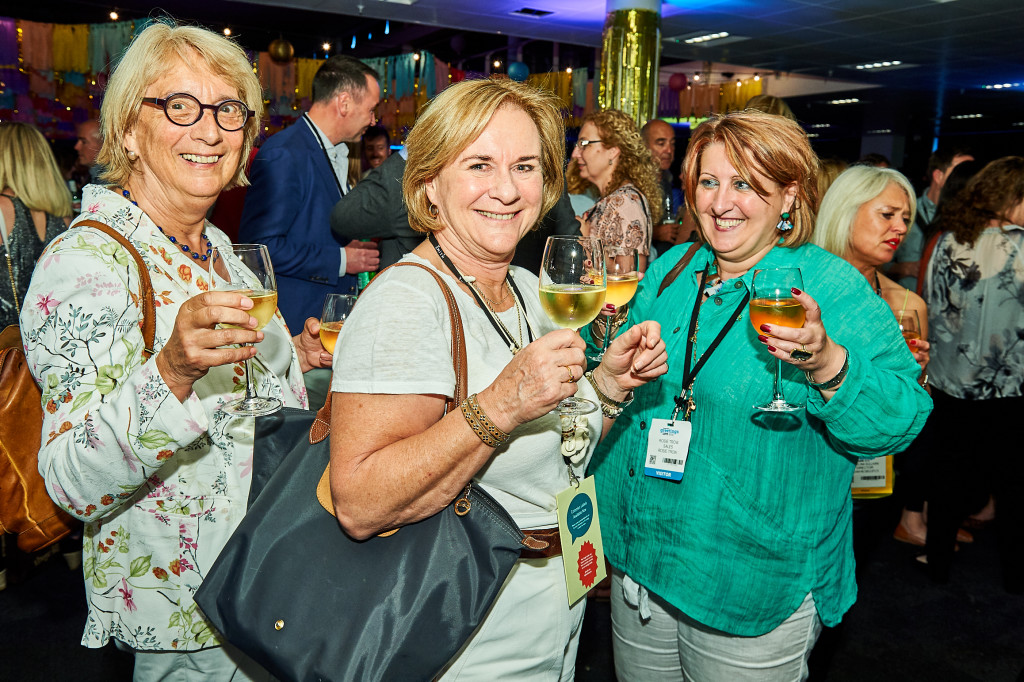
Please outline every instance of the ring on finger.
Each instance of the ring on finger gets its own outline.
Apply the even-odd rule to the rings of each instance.
[[[562,383],[574,383],[575,381],[574,373],[571,367],[567,366],[564,366],[568,373],[568,379]]]
[[[810,359],[814,354],[806,350],[805,346],[801,343],[801,348],[792,350],[790,353],[791,358],[797,361],[805,361]]]

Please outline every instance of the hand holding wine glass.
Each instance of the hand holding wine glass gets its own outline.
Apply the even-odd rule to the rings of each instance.
[[[210,272],[213,288],[219,291],[237,291],[252,300],[254,305],[249,314],[257,320],[257,330],[261,330],[269,323],[277,309],[277,295],[276,282],[267,247],[260,244],[237,244],[228,246],[219,246],[214,249]],[[245,358],[246,392],[245,397],[227,403],[221,407],[221,411],[244,416],[259,416],[274,413],[282,407],[281,401],[272,397],[258,397],[252,381],[251,358]]]
[[[753,274],[753,296],[749,304],[749,313],[751,323],[758,334],[767,333],[764,326],[801,327],[805,319],[805,310],[801,303],[794,298],[793,289],[803,289],[801,271],[797,268],[760,269]],[[781,382],[781,366],[782,360],[777,358],[772,399],[766,403],[754,406],[755,409],[768,412],[791,412],[803,409],[803,404],[791,404],[784,398]],[[791,353],[795,359],[808,360],[812,355],[803,349],[794,349]]]
[[[610,304],[617,310],[629,303],[635,294],[639,281],[639,253],[636,248],[604,246],[607,278],[607,286],[605,300],[606,305]],[[604,325],[604,334],[602,346],[599,352],[588,358],[599,362],[609,347],[615,313],[610,315],[606,314]]]
[[[544,252],[540,272],[540,302],[545,311],[554,323],[564,328],[577,330],[595,320],[604,305],[606,292],[606,269],[602,243],[598,238],[569,236],[553,236],[548,238]],[[572,397],[560,401],[559,410],[563,415],[578,415],[587,414],[597,409],[597,405],[589,400]],[[577,381],[580,377],[572,375],[567,377],[567,381]]]

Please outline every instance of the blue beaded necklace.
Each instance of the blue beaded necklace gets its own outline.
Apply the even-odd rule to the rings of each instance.
[[[179,244],[177,240],[174,236],[168,235],[164,232],[163,228],[157,225],[158,229],[169,239],[171,243],[177,245],[186,255],[190,255],[194,260],[207,261],[212,253],[212,243],[205,232],[201,234],[201,238],[205,243],[207,248],[205,255],[191,249],[186,244]],[[121,188],[122,195],[130,202],[138,208],[138,203],[132,199],[130,193],[127,189]]]

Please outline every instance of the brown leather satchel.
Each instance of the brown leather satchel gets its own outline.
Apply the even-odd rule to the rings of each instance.
[[[77,522],[50,499],[38,469],[38,452],[40,448],[43,419],[40,390],[30,373],[23,350],[20,330],[17,325],[10,325],[0,333],[0,532],[16,534],[19,550],[29,553],[43,549],[64,537],[74,528]],[[142,291],[143,308],[144,360],[152,356],[155,331],[155,305],[148,270],[137,252],[126,238],[109,226],[87,219],[77,224],[97,228],[117,240],[134,259],[138,267]]]

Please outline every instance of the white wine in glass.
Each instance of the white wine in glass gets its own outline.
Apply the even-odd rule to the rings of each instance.
[[[261,244],[236,244],[214,249],[210,272],[213,288],[222,291],[238,291],[253,300],[255,306],[247,312],[257,319],[257,330],[261,330],[269,323],[277,309],[277,295],[276,282],[267,247]],[[252,379],[251,359],[245,359],[246,392],[244,397],[224,404],[220,409],[227,413],[245,416],[260,416],[274,413],[281,409],[283,403],[275,397],[257,397]],[[224,326],[240,328],[237,324]]]
[[[335,349],[338,336],[344,324],[356,301],[356,295],[330,293],[326,295],[320,320],[320,330],[319,334],[322,344],[329,353],[333,354]]]
[[[635,294],[639,283],[639,254],[636,248],[626,247],[614,247],[605,245],[604,249],[605,255],[607,279],[607,290],[605,298],[605,304],[611,304],[617,309],[628,304]],[[605,320],[605,332],[601,348],[596,354],[587,358],[600,362],[610,343],[613,317],[609,316]]]
[[[604,307],[607,283],[604,253],[601,240],[591,237],[567,236],[552,236],[547,239],[541,264],[539,293],[541,305],[551,320],[560,327],[577,330],[593,321]],[[570,396],[559,403],[559,412],[564,415],[581,415],[596,411],[597,405],[589,400]]]
[[[749,304],[750,322],[759,335],[764,333],[760,328],[762,324],[789,327],[802,327],[805,319],[805,311],[802,305],[793,297],[792,288],[803,289],[801,273],[797,267],[756,270],[753,277],[753,297]],[[793,412],[803,409],[803,405],[792,404],[786,401],[782,391],[781,380],[781,360],[776,357],[773,396],[770,401],[761,405],[754,405],[755,409],[768,412]]]

